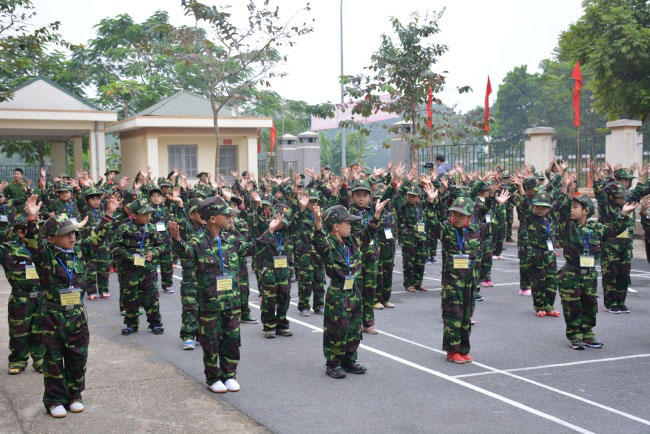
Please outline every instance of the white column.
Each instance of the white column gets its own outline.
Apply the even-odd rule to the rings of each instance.
[[[83,169],[83,160],[82,141],[82,137],[78,136],[74,136],[76,137],[72,137],[72,146],[74,166],[74,172]]]
[[[52,141],[51,146],[51,163],[50,174],[55,177],[59,177],[61,174],[66,173],[67,166],[66,163],[66,149],[64,141]]]
[[[546,127],[537,127],[525,130],[526,134],[530,136],[530,139],[525,141],[525,163],[534,166],[536,171],[541,171],[545,169],[553,158],[555,154],[556,144],[552,137],[556,131],[554,128]]]
[[[100,176],[103,176],[106,170],[106,162],[105,139],[103,123],[95,122],[95,127],[89,131],[89,137],[90,175],[93,180],[98,180]]]
[[[146,152],[147,157],[146,166],[150,166],[153,169],[152,176],[155,180],[159,175],[159,169],[158,146],[158,137],[147,137],[146,140],[147,148]]]
[[[607,128],[611,130],[610,134],[606,136],[606,149],[605,153],[607,161],[614,165],[618,163],[627,168],[635,162],[641,164],[643,157],[643,138],[642,134],[636,131],[642,126],[642,121],[623,119],[606,123]]]
[[[247,165],[246,169],[249,173],[253,173],[257,176],[258,175],[257,146],[257,136],[247,136]]]

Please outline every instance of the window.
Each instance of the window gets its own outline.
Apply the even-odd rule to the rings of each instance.
[[[219,158],[219,173],[224,175],[225,178],[228,179],[232,178],[230,174],[231,171],[238,171],[237,150],[237,146],[225,146],[221,145],[219,149],[220,153]]]
[[[197,173],[197,163],[198,145],[168,145],[168,154],[169,172],[173,171],[174,165],[178,166],[179,170],[182,170],[187,177],[196,177]]]

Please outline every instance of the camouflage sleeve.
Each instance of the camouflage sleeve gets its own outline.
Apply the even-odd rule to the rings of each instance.
[[[350,196],[348,187],[347,183],[343,183],[339,191],[339,193],[338,197],[339,203],[347,208],[349,207],[350,200]]]
[[[597,231],[599,236],[602,241],[609,238],[615,238],[620,234],[627,229],[627,223],[628,217],[620,213],[617,217],[613,222],[608,224],[597,223]]]
[[[648,181],[647,181],[643,183],[642,182],[638,182],[634,189],[633,189],[631,193],[632,197],[632,200],[637,201],[638,201],[643,197],[649,194],[650,194],[650,182]]]
[[[130,256],[127,255],[127,251],[122,245],[121,241],[123,237],[124,228],[129,226],[122,226],[116,229],[114,238],[116,241],[111,244],[111,254],[115,261],[119,263],[120,262],[124,262],[130,260]]]
[[[23,239],[23,243],[30,252],[34,263],[37,267],[42,268],[45,256],[45,252],[46,248],[42,239],[40,236],[39,229],[36,221],[28,221],[26,234]]]
[[[112,223],[112,217],[105,215],[100,221],[96,227],[91,230],[90,235],[83,240],[82,243],[86,244],[90,247],[95,247],[103,243],[107,239],[108,235],[111,231]]]
[[[327,268],[327,260],[329,252],[328,251],[328,245],[325,239],[325,234],[322,230],[318,230],[314,229],[310,235],[311,240],[314,246],[316,251],[322,259]]]
[[[182,239],[178,241],[172,239],[172,246],[174,253],[178,256],[185,266],[190,269],[195,268],[197,262],[195,250],[193,247],[195,241],[191,239],[189,243]]]
[[[561,193],[558,199],[557,204],[559,210],[558,231],[559,239],[560,243],[564,244],[569,242],[570,231],[571,223],[570,217],[571,211],[571,200],[567,194]]]
[[[425,223],[429,224],[431,227],[436,228],[440,225],[440,221],[438,213],[437,203],[441,199],[437,198],[433,201],[435,202],[430,202],[427,200],[425,205],[424,210]]]

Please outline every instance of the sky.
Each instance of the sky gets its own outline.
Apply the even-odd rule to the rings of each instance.
[[[560,33],[578,20],[582,13],[581,0],[398,0],[343,0],[344,74],[359,74],[370,64],[370,58],[379,46],[381,33],[391,34],[389,19],[394,16],[404,22],[416,10],[422,15],[428,10],[446,9],[440,23],[441,31],[433,41],[449,45],[449,50],[434,68],[435,72],[448,71],[446,89],[439,96],[444,103],[465,112],[483,103],[488,74],[494,91],[490,100],[493,104],[499,84],[514,66],[528,65],[528,71],[537,71],[540,60],[551,57]],[[277,67],[288,75],[272,81],[272,89],[285,98],[305,101],[311,103],[340,102],[340,86],[337,79],[340,74],[339,0],[311,0],[311,11],[297,14],[296,24],[313,19],[314,32],[298,39],[297,45],[286,51],[287,60]],[[167,11],[173,25],[194,25],[193,19],[184,16],[180,0],[33,0],[36,10],[35,24],[45,24],[57,20],[61,22],[60,32],[65,40],[76,44],[85,43],[95,35],[93,26],[104,18],[129,13],[137,23],[143,21],[158,9]],[[281,17],[291,17],[306,4],[304,0],[271,0],[271,4],[279,5]],[[243,3],[243,0],[218,1],[204,0],[204,3],[221,5]],[[473,93],[459,95],[456,87],[471,86]]]

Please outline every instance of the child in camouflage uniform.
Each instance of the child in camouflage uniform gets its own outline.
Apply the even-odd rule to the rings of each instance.
[[[87,292],[89,300],[96,300],[100,297],[104,299],[110,298],[109,288],[108,288],[111,260],[109,239],[107,239],[95,250],[91,251],[91,257],[88,264],[87,277]],[[84,217],[88,218],[87,224],[82,228],[81,233],[84,238],[90,235],[91,230],[103,219],[104,213],[102,209],[102,196],[105,191],[92,187],[83,191],[86,200],[86,204],[83,208]]]

